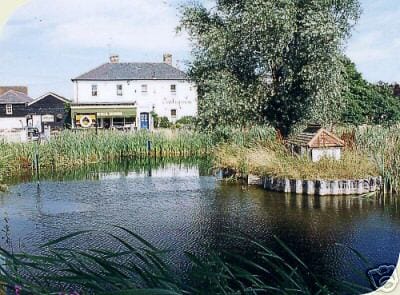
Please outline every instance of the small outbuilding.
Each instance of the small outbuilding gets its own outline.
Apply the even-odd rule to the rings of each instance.
[[[323,128],[319,125],[309,125],[304,131],[289,139],[288,143],[292,151],[300,155],[306,155],[314,162],[318,162],[321,158],[326,157],[332,158],[336,160],[340,160],[343,148],[344,148],[344,141],[342,140],[334,134]]]

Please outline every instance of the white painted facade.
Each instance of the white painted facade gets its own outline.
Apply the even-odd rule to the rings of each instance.
[[[6,118],[8,117],[4,117],[0,118],[0,131],[5,130],[22,129],[26,127],[27,125],[27,121],[25,117],[12,117]]]
[[[313,162],[317,162],[324,158],[324,157],[333,159],[338,160],[342,159],[341,158],[341,150],[343,150],[339,147],[333,147],[331,148],[313,148],[311,151],[311,158]]]
[[[194,84],[186,80],[157,80],[152,80],[95,81],[79,80],[74,80],[74,98],[73,103],[79,104],[118,103],[135,103],[137,106],[137,113],[154,111],[157,115],[166,117],[173,122],[185,116],[197,116],[197,90]],[[97,87],[97,96],[92,95],[92,87]],[[122,92],[118,95],[117,85],[122,85]]]

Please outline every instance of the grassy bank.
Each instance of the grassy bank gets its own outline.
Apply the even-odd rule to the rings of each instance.
[[[170,157],[179,158],[204,156],[213,154],[215,146],[221,143],[230,142],[241,145],[269,140],[274,136],[274,131],[268,128],[257,127],[244,131],[228,128],[221,128],[211,132],[200,132],[184,130],[164,130],[152,132],[134,132],[130,133],[111,131],[102,131],[97,134],[93,131],[75,132],[66,130],[57,135],[48,142],[38,143],[0,143],[0,177],[15,175],[32,170],[34,166],[35,154],[38,153],[40,169],[49,171],[72,170],[84,165],[129,159],[146,158],[165,158]],[[151,141],[151,151],[148,150],[148,141]]]
[[[293,156],[289,153],[282,142],[276,138],[276,132],[272,127],[260,126],[241,130],[230,128],[220,128],[210,132],[200,132],[184,130],[164,130],[153,132],[139,132],[129,133],[110,131],[97,134],[93,131],[80,132],[66,131],[60,133],[49,142],[38,145],[34,143],[12,144],[0,142],[0,180],[15,175],[32,173],[36,150],[39,156],[40,169],[45,172],[73,170],[86,165],[128,159],[159,158],[183,158],[192,157],[215,156],[217,167],[231,168],[245,174],[250,173],[265,175],[303,179],[320,179],[361,178],[377,175],[383,176],[386,190],[400,192],[400,126],[384,127],[379,126],[366,128],[346,127],[337,128],[336,133],[347,141],[342,161],[334,161],[327,159],[314,163],[305,158]],[[147,141],[151,141],[151,150],[148,154]]]
[[[341,161],[324,159],[317,163],[312,162],[306,158],[292,155],[285,147],[283,142],[273,140],[269,142],[260,142],[253,146],[225,144],[220,145],[215,151],[217,167],[230,168],[244,174],[251,173],[261,175],[299,179],[344,179],[361,178],[379,175],[383,177],[385,187],[384,191],[400,193],[400,125],[396,126],[386,127],[381,126],[359,127],[350,126],[335,128],[334,132],[345,140],[346,145]]]
[[[216,160],[219,167],[229,168],[243,174],[254,174],[256,175],[308,180],[321,179],[329,180],[334,179],[345,179],[364,178],[370,176],[375,176],[379,173],[377,168],[371,160],[367,156],[355,151],[345,151],[341,161],[337,161],[329,159],[324,159],[315,163],[304,157],[296,156],[292,156],[282,143],[274,143],[269,144],[260,144],[251,148],[225,144],[220,146],[216,151]]]

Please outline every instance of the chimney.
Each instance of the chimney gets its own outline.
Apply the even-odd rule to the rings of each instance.
[[[110,57],[110,61],[112,64],[116,64],[119,63],[119,55],[111,55]]]
[[[172,54],[166,53],[163,56],[163,62],[171,66],[172,66],[172,62],[173,62],[172,58]]]

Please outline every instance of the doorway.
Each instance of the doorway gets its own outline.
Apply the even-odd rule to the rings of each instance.
[[[141,113],[140,116],[140,128],[143,129],[149,129],[149,113]]]
[[[103,121],[103,128],[105,129],[109,129],[111,126],[111,119],[109,118],[104,118]]]

